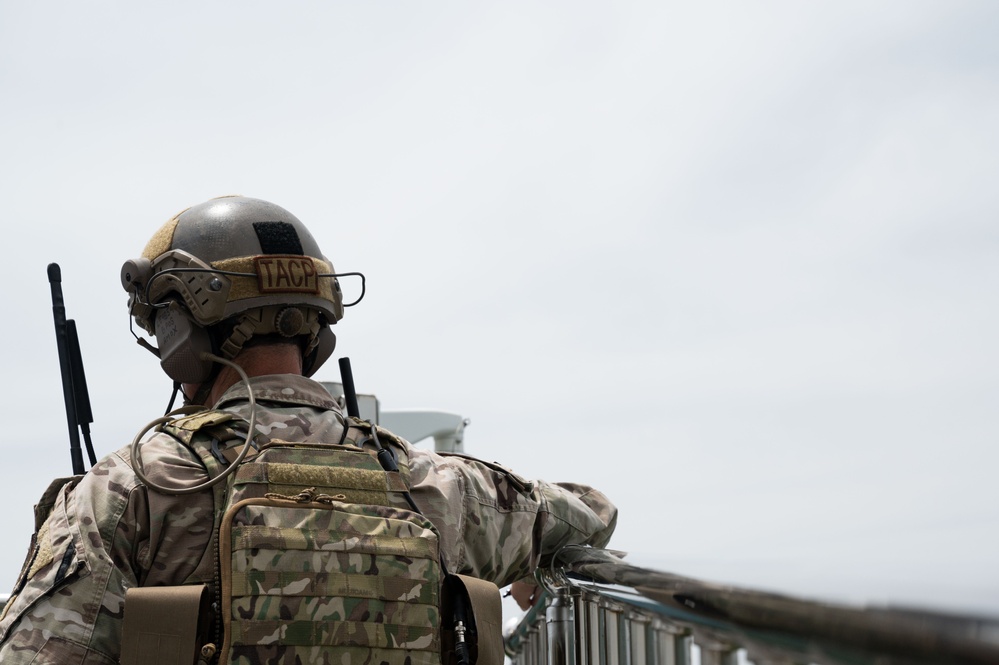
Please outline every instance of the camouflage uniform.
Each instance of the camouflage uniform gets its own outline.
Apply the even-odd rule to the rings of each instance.
[[[148,491],[133,473],[128,448],[107,456],[83,478],[44,496],[40,510],[52,507],[37,534],[13,595],[0,620],[0,661],[5,665],[21,663],[117,663],[126,589],[136,586],[212,583],[216,568],[211,544],[214,507],[212,490],[173,497]],[[603,494],[586,486],[525,481],[501,467],[461,456],[442,456],[426,450],[407,446],[403,454],[409,467],[413,499],[440,532],[443,555],[453,571],[481,577],[503,586],[528,574],[559,547],[573,542],[605,546],[616,523],[616,510]],[[319,384],[300,376],[283,375],[251,379],[258,406],[257,429],[265,437],[294,441],[337,442],[341,437],[344,419],[336,403]],[[208,479],[205,468],[188,447],[174,437],[161,432],[142,445],[142,458],[149,480],[174,487],[198,485]],[[215,407],[248,419],[249,413],[245,385],[238,384],[229,389]]]

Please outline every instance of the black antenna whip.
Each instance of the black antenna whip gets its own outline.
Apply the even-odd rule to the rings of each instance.
[[[345,400],[345,405],[347,410],[348,416],[356,418],[360,417],[355,387],[349,358],[343,357],[338,360]]]
[[[50,284],[53,307],[53,315],[69,432],[71,458],[74,476],[85,473],[80,442],[80,432],[82,431],[92,467],[97,462],[91,439],[89,426],[93,419],[75,321],[66,319],[61,283],[61,270],[58,264],[53,263],[48,266],[47,272]]]

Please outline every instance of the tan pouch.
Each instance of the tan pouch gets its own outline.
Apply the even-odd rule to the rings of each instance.
[[[121,665],[194,665],[201,656],[210,624],[209,597],[206,584],[198,585],[162,587],[139,587],[126,590],[121,655]],[[214,647],[206,645],[211,651],[214,656]]]
[[[471,665],[504,665],[504,652],[502,636],[502,605],[498,587],[494,583],[463,575],[451,575],[452,584],[445,590],[442,626],[442,636],[443,640],[442,659],[445,665],[455,665],[457,661],[454,648],[455,637],[453,627],[453,602],[450,597],[452,593],[463,593],[471,610],[470,624],[466,639],[469,643],[469,658]]]

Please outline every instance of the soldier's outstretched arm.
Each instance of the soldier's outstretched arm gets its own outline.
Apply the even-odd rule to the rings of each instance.
[[[412,447],[410,461],[413,497],[426,516],[439,527],[448,563],[458,572],[482,578],[503,586],[530,574],[565,544],[586,544],[601,547],[607,544],[616,524],[617,510],[604,494],[588,486],[569,483],[528,482],[501,466],[464,456],[440,455]]]

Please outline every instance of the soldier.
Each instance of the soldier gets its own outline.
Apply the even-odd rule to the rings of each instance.
[[[147,244],[142,258],[125,263],[122,276],[134,320],[156,338],[161,365],[192,407],[179,419],[157,419],[153,435],[107,456],[85,475],[52,487],[36,508],[37,531],[19,580],[0,618],[0,663],[118,663],[127,590],[131,588],[207,584],[226,619],[217,623],[215,637],[233,649],[222,653],[230,662],[329,662],[331,645],[346,641],[330,633],[339,620],[377,622],[411,611],[416,591],[374,582],[403,560],[409,578],[417,565],[413,542],[433,542],[428,566],[480,578],[504,586],[527,577],[560,547],[569,544],[606,545],[614,528],[617,510],[600,492],[582,485],[526,481],[502,467],[462,456],[444,456],[414,447],[386,432],[348,418],[325,389],[309,378],[332,353],[335,339],[330,327],[343,317],[344,302],[333,269],[304,225],[280,206],[250,198],[224,197],[187,209],[167,222]],[[438,609],[430,606],[422,619],[400,619],[387,630],[351,624],[352,635],[371,634],[368,651],[350,652],[337,662],[426,662],[424,649],[439,661],[436,625],[431,636],[419,623],[434,624]],[[354,540],[337,534],[367,523],[394,524],[392,537],[379,537],[406,549],[381,560],[383,554],[329,553]],[[308,586],[320,588],[299,606],[285,597],[293,583],[283,576],[282,603],[263,602],[272,566],[317,566]],[[235,543],[264,532],[281,535],[241,600],[231,590],[268,545],[255,542],[239,555]],[[310,508],[302,522],[314,522],[325,507],[331,517],[307,539],[284,522],[272,527],[269,521],[298,505]],[[264,483],[249,503],[259,502],[259,511],[236,526],[234,491]],[[372,471],[367,465],[375,456],[357,450],[388,451],[399,471]],[[330,580],[367,584],[362,605]],[[296,540],[310,541],[309,559],[287,565]],[[249,627],[251,613],[272,604],[275,617]],[[518,582],[514,595],[522,605],[534,599],[531,586]],[[304,624],[316,634],[294,647],[290,635]],[[317,603],[331,603],[334,596],[339,610],[315,615]],[[293,463],[267,462],[273,450]],[[251,639],[262,625],[271,632]]]

